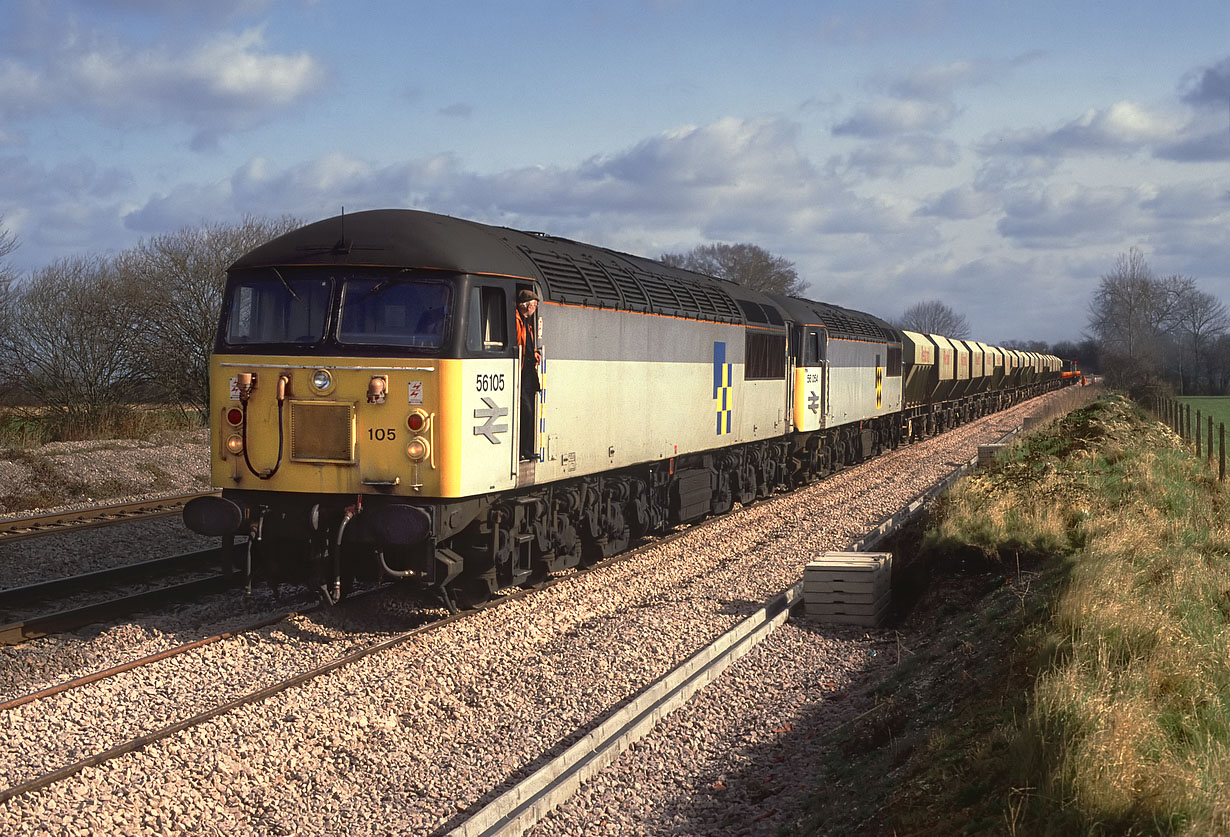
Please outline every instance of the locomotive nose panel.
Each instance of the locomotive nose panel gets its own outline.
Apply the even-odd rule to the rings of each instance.
[[[290,403],[291,459],[295,461],[341,463],[352,463],[355,458],[355,409],[353,404],[299,401]]]

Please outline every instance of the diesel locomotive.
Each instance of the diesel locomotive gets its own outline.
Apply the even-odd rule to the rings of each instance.
[[[248,574],[308,584],[336,602],[357,578],[405,578],[437,592],[453,608],[470,606],[497,591],[614,554],[644,535],[746,504],[1061,384],[1061,362],[1054,357],[897,329],[876,316],[817,301],[759,293],[746,287],[596,246],[418,211],[377,209],[314,222],[253,250],[229,267],[211,367],[212,475],[222,495],[196,499],[184,509],[186,525],[203,534],[246,538]],[[518,337],[517,297],[527,289],[541,301],[527,326],[539,388],[521,409],[525,336]]]

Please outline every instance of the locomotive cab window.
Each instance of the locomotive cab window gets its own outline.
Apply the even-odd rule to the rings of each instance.
[[[323,340],[330,302],[331,283],[324,279],[287,278],[278,272],[236,283],[230,289],[223,340],[230,345],[289,344],[314,344]]]
[[[469,305],[466,347],[470,352],[501,352],[508,347],[508,313],[505,289],[498,287],[477,286],[471,288]]]
[[[423,279],[365,276],[346,279],[342,292],[341,315],[338,339],[342,344],[436,350],[442,346],[451,311],[451,288],[447,283]]]

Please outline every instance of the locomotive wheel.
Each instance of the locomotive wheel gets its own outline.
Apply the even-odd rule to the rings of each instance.
[[[494,580],[486,575],[475,577],[467,577],[463,576],[447,589],[449,594],[459,610],[469,610],[489,600],[495,592]]]
[[[549,561],[536,561],[529,577],[519,585],[521,588],[529,590],[539,589],[544,586],[549,575],[548,565]]]
[[[749,505],[756,497],[756,473],[753,467],[748,463],[738,472],[737,479],[738,490],[735,494],[735,498],[743,505]]]

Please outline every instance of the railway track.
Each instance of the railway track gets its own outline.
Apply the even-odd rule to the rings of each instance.
[[[0,590],[0,645],[11,645],[51,634],[68,631],[96,622],[174,601],[222,591],[237,586],[243,577],[222,566],[221,549],[216,548],[166,557],[18,587]],[[118,587],[156,583],[157,578],[209,571],[206,577],[175,581],[136,591],[124,590],[108,598],[51,610],[66,599]]]
[[[153,743],[247,705],[263,701],[332,672],[455,622],[511,603],[534,593],[519,591],[511,595],[501,596],[478,611],[441,618],[374,642],[365,642],[363,647],[345,652],[328,662],[234,697],[186,718],[176,719],[160,728],[132,737],[124,741],[108,741],[109,746],[70,765],[64,766],[0,792],[0,802],[55,784],[74,775],[89,766],[98,765],[144,748]],[[655,540],[636,550],[603,562],[597,569],[606,570],[625,560],[633,560],[642,549],[661,546],[673,540],[691,535],[710,526],[720,525],[726,518],[714,518],[668,537]],[[559,578],[549,580],[548,586],[578,577],[574,572]]]
[[[197,492],[131,502],[0,520],[0,544],[37,536],[62,532],[68,530],[103,526],[140,519],[145,519],[178,514],[186,503],[197,497],[214,494],[218,492]]]
[[[14,797],[35,791],[71,777],[85,769],[142,749],[151,744],[244,706],[260,702],[366,658],[453,623],[525,598],[582,574],[598,571],[635,558],[645,549],[658,547],[689,535],[723,519],[719,517],[706,520],[689,528],[654,538],[639,546],[587,568],[578,568],[545,580],[528,588],[506,591],[472,609],[445,616],[349,652],[331,661],[234,698],[221,704],[33,779],[0,791],[0,805]],[[321,606],[316,605],[267,618],[228,632],[181,645],[131,662],[107,668],[0,704],[1,713],[145,666],[149,665],[301,615],[319,610]],[[350,596],[338,608],[344,609],[360,602],[364,596],[381,592],[386,587]],[[76,579],[65,579],[48,583],[72,582]],[[0,591],[0,606],[4,595],[13,591]]]
[[[347,653],[331,661],[237,697],[216,706],[0,792],[0,805],[12,798],[44,788],[93,767],[122,756],[240,708],[260,702],[425,634],[491,609],[501,607],[581,575],[606,569],[637,557],[643,550],[661,547],[725,520],[718,516],[650,540],[630,550],[586,568],[578,568],[525,589],[506,591],[473,609],[449,615]],[[232,631],[188,643],[124,664],[115,666],[0,704],[0,712],[9,710],[213,644],[320,609],[319,605],[260,620]],[[452,835],[491,833],[491,822],[508,816],[518,805],[508,803],[506,796],[476,814],[461,826],[448,832]],[[767,625],[790,611],[802,594],[797,591],[786,591],[767,604],[765,610],[747,621],[750,627],[738,629],[745,633],[766,631],[760,624],[750,626],[753,621]],[[925,498],[919,498],[899,515],[886,520],[850,548],[868,549],[906,519],[915,515]],[[725,647],[686,673],[689,680],[717,676],[732,657]],[[575,774],[571,764],[531,793],[519,786],[509,793],[530,796],[557,794]],[[74,577],[31,586],[45,588],[82,582]],[[612,734],[605,728],[595,751],[611,747]],[[349,597],[340,607],[348,607],[361,600],[365,593]],[[198,553],[161,561],[202,558],[209,553]],[[957,470],[936,489],[946,487],[968,464]],[[712,646],[733,645],[725,635]],[[0,608],[4,605],[6,595],[17,591],[0,591]],[[661,704],[656,695],[650,708],[657,709]]]

